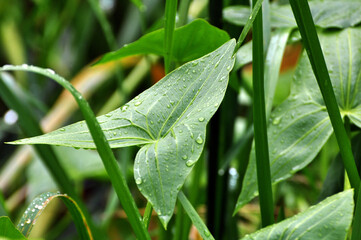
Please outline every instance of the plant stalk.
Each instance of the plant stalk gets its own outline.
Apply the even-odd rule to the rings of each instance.
[[[290,0],[290,3],[301,34],[302,39],[311,63],[312,68],[316,78],[324,100],[339,147],[346,171],[350,180],[351,185],[354,189],[357,194],[359,190],[360,179],[352,152],[351,148],[351,144],[343,124],[341,116],[334,92],[333,91],[332,85],[320,44],[307,0]]]
[[[166,0],[165,15],[165,31],[164,52],[164,57],[165,73],[167,74],[172,70],[171,61],[173,46],[173,39],[175,27],[175,21],[177,9],[177,0]]]
[[[254,21],[253,26],[253,84],[254,96],[253,111],[254,127],[255,149],[257,171],[257,175],[262,222],[262,226],[264,227],[274,223],[274,219],[273,200],[271,179],[268,144],[267,129],[267,125],[265,109],[264,77],[263,29],[262,22],[262,9],[260,9]],[[253,1],[253,9],[257,6],[258,1]]]

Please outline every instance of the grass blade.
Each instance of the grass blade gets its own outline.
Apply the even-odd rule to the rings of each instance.
[[[65,194],[55,193],[47,192],[49,193],[44,193],[40,195],[32,201],[24,213],[18,224],[17,228],[24,234],[24,236],[28,237],[31,231],[37,220],[40,216],[46,207],[53,199],[58,198],[62,200],[67,207],[73,219],[81,240],[92,240],[93,238],[89,228],[86,220],[81,210],[77,204],[72,198]]]
[[[351,144],[344,127],[339,109],[328,72],[325,60],[322,51],[315,27],[307,0],[291,0],[290,3],[300,31],[304,45],[306,49],[316,78],[324,100],[339,147],[342,158],[343,159],[345,168],[350,179],[351,186],[354,188],[357,194],[359,190],[360,179],[351,149]]]
[[[95,144],[115,190],[133,228],[136,235],[139,239],[151,239],[147,231],[146,231],[142,222],[140,214],[133,199],[119,166],[115,158],[107,140],[88,103],[83,97],[70,83],[60,76],[54,73],[52,70],[39,68],[34,66],[15,66],[7,65],[0,69],[0,71],[26,71],[38,73],[54,80],[69,91],[74,97],[77,102],[86,122]],[[41,148],[45,146],[37,146]]]
[[[182,191],[180,191],[178,195],[178,199],[181,203],[188,216],[190,217],[193,223],[199,232],[203,239],[208,240],[214,240],[213,236],[211,234],[207,228],[203,221],[198,214]]]
[[[167,75],[171,70],[172,66],[171,65],[171,60],[173,45],[173,38],[175,27],[175,21],[177,9],[177,0],[167,0],[166,2],[165,17],[165,34],[164,49],[165,55],[164,53],[164,57],[165,71]]]
[[[33,136],[38,135],[43,133],[39,125],[37,120],[30,110],[25,101],[22,101],[22,97],[15,94],[16,90],[13,84],[9,82],[9,80],[3,76],[0,79],[0,94],[2,98],[10,108],[14,109],[18,113],[19,117],[19,121],[20,125],[24,132],[28,136]],[[59,187],[60,188],[78,202],[80,207],[86,216],[87,220],[91,227],[91,229],[95,231],[94,223],[93,225],[90,215],[83,204],[80,198],[74,190],[73,184],[61,165],[56,155],[50,146],[42,145],[33,146],[50,172]]]
[[[253,78],[254,100],[253,112],[254,126],[255,150],[256,154],[258,187],[259,189],[260,203],[262,222],[263,227],[271,224],[274,222],[273,209],[273,201],[270,169],[267,131],[267,127],[265,107],[264,78],[264,64],[263,41],[262,18],[262,10],[259,11],[253,24]],[[260,1],[254,2],[254,9]]]

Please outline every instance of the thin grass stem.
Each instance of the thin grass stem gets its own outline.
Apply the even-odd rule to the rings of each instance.
[[[214,240],[214,238],[211,234],[207,227],[194,208],[182,191],[180,191],[178,195],[178,199],[181,203],[188,216],[190,217],[193,223],[199,232],[203,239],[208,240]]]
[[[166,1],[165,14],[165,31],[164,52],[164,57],[165,73],[167,74],[172,70],[171,61],[173,45],[173,39],[175,27],[175,21],[177,9],[177,0],[168,0]]]
[[[83,115],[97,149],[98,153],[100,156],[114,188],[122,205],[136,236],[140,239],[150,239],[149,233],[146,230],[141,220],[141,217],[133,198],[127,185],[124,177],[106,138],[95,116],[88,103],[79,92],[75,89],[73,85],[62,77],[50,71],[34,66],[8,66],[0,70],[17,71],[15,70],[34,72],[43,75],[52,79],[69,91],[71,93],[78,104]],[[43,146],[47,145],[38,145]]]
[[[273,199],[272,190],[269,156],[267,130],[267,125],[265,107],[264,78],[264,67],[263,38],[262,15],[262,10],[260,9],[254,21],[253,26],[253,86],[254,94],[253,111],[254,127],[255,149],[259,195],[262,221],[262,226],[264,227],[274,223]],[[260,1],[253,1],[253,7],[255,8]]]
[[[339,109],[334,92],[333,91],[332,85],[320,44],[307,0],[291,0],[290,3],[299,28],[304,45],[311,63],[312,68],[316,78],[324,100],[339,147],[346,171],[350,180],[351,185],[354,189],[357,194],[359,190],[360,179],[352,152],[351,148],[351,144],[346,131],[344,127]]]
[[[143,223],[146,229],[148,229],[150,221],[152,214],[153,208],[150,202],[147,202],[147,203],[143,217]]]

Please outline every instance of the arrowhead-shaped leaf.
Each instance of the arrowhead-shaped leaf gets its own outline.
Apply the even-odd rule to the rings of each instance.
[[[291,176],[297,171],[303,168],[311,162],[326,142],[333,131],[328,114],[306,53],[304,53],[296,70],[290,96],[278,107],[273,111],[268,128],[268,135],[270,154],[271,177],[273,183],[279,182]],[[332,31],[321,33],[319,35],[334,90],[342,116],[348,116],[354,124],[361,128],[361,67],[361,28],[351,28],[336,32]],[[237,210],[247,203],[254,197],[258,195],[258,187],[256,173],[255,156],[253,151],[243,184],[243,188],[236,207]]]
[[[141,94],[119,109],[97,118],[112,148],[136,145],[142,146],[137,155],[134,166],[134,177],[142,194],[149,200],[160,217],[165,227],[172,215],[178,193],[191,169],[198,159],[204,147],[206,128],[208,122],[218,108],[224,96],[227,87],[229,73],[234,63],[233,53],[235,46],[235,40],[230,40],[215,51],[201,58],[182,66],[169,74],[152,87]],[[94,144],[84,121],[82,121],[47,134],[37,137],[16,141],[15,144],[49,144],[67,146],[78,148],[95,148]]]
[[[317,239],[334,240],[345,239],[352,220],[353,210],[354,205],[353,200],[353,192],[351,189],[328,198],[327,199],[303,212],[277,224],[275,224],[260,230],[252,234],[246,236],[241,240],[260,240],[269,239],[273,240],[290,239]]]
[[[182,62],[187,62],[200,57],[214,50],[230,39],[229,38],[228,33],[213,26],[204,20],[198,19],[182,27],[176,29],[174,33],[174,45],[172,53],[172,57],[175,61]],[[145,35],[136,41],[124,46],[116,51],[105,54],[98,63],[103,63],[120,59],[127,56],[139,54],[154,54],[164,56],[164,29],[160,29]],[[207,41],[204,40],[206,36]]]
[[[316,25],[323,28],[345,28],[354,26],[361,22],[361,2],[350,0],[346,1],[310,1],[309,3],[313,18]],[[288,27],[297,27],[290,5],[283,5],[271,4],[270,14],[271,16],[271,26],[277,28]],[[249,7],[243,6],[232,6],[224,9],[224,18],[229,22],[238,25],[244,26],[246,23],[251,13]]]

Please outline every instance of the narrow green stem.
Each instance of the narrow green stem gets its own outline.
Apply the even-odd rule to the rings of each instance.
[[[262,18],[262,10],[260,9],[253,24],[253,76],[254,104],[253,108],[254,128],[255,148],[258,184],[260,204],[262,222],[262,226],[264,227],[274,223],[273,199],[272,190],[269,157],[267,130],[267,125],[265,109],[264,78],[264,64],[263,41]],[[254,9],[259,1],[253,1]]]
[[[146,208],[143,216],[143,223],[146,229],[148,229],[151,218],[152,213],[153,209],[153,208],[150,202],[147,202]]]
[[[351,240],[361,240],[361,202],[361,189],[360,187],[358,192],[355,192],[355,194],[357,194],[356,208],[355,210],[353,222],[352,229],[352,235]]]
[[[305,47],[321,92],[333,127],[345,168],[350,180],[351,186],[355,188],[355,192],[359,192],[360,177],[359,177],[351,148],[351,144],[344,127],[341,116],[328,72],[328,71],[317,34],[310,10],[307,0],[289,0],[300,31],[303,42]]]
[[[175,27],[175,21],[177,9],[177,0],[166,0],[165,15],[165,31],[164,52],[164,57],[165,71],[167,75],[171,70],[172,66],[171,65],[171,61],[173,45],[173,38]]]
[[[184,222],[185,216],[184,211],[182,207],[180,202],[178,200],[177,204],[177,208],[176,217],[175,226],[174,239],[172,240],[180,240],[184,239],[183,233],[183,229],[185,226],[185,220]]]
[[[46,70],[38,67],[32,66],[23,67],[19,66],[7,66],[0,70],[8,70],[12,71],[16,70],[34,72],[43,75],[52,79],[69,91],[77,102],[85,120],[102,161],[120,201],[128,217],[130,223],[136,235],[139,239],[151,239],[141,220],[141,217],[133,198],[127,185],[124,177],[106,138],[95,116],[88,103],[78,91],[74,87],[72,84],[60,76],[55,74],[51,71]]]
[[[91,7],[98,20],[103,31],[108,45],[111,50],[115,50],[117,47],[117,45],[116,40],[112,31],[111,26],[108,21],[106,17],[106,16],[102,10],[99,5],[99,2],[95,0],[88,0],[89,4]]]
[[[190,4],[190,0],[181,0],[179,7],[179,16],[178,27],[182,26],[187,24],[188,18],[188,12]]]
[[[212,236],[207,227],[194,208],[182,191],[180,191],[178,195],[178,199],[181,203],[188,216],[190,217],[193,223],[199,232],[203,239],[208,240],[214,240],[213,236]]]
[[[235,52],[237,52],[247,35],[255,20],[256,16],[260,15],[258,13],[260,10],[261,9],[263,0],[258,0],[253,2],[256,4],[254,6],[251,14],[239,37],[237,41],[237,42],[234,53]]]
[[[35,145],[34,147],[40,158],[47,168],[59,188],[73,198],[77,202],[87,221],[90,227],[92,232],[96,235],[97,231],[90,215],[87,209],[74,189],[74,186],[72,182],[62,166],[57,156],[51,147],[46,145]],[[5,82],[6,80],[0,77],[0,94],[5,103],[10,107],[8,108],[14,109],[18,113],[19,117],[19,123],[23,131],[27,137],[30,137],[43,134],[43,133],[37,119],[31,111],[31,108],[27,105],[26,101],[23,101],[22,96],[18,96],[13,85],[12,90],[10,87],[12,83]]]

